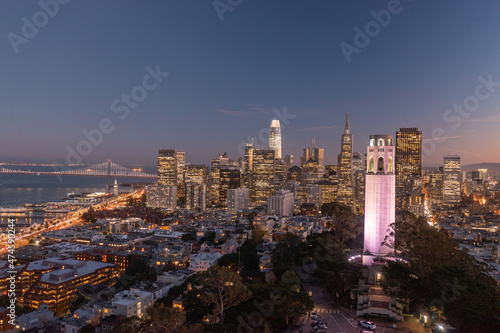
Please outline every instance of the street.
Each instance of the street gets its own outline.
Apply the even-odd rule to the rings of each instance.
[[[306,291],[312,293],[312,297],[315,304],[314,311],[316,311],[318,315],[318,320],[324,320],[328,322],[328,333],[357,333],[361,331],[368,331],[384,333],[403,332],[413,332],[407,328],[393,329],[392,324],[388,322],[384,322],[383,326],[378,325],[378,319],[377,322],[377,327],[375,330],[371,330],[358,326],[358,319],[354,319],[347,313],[337,306],[332,298],[328,293],[318,286],[313,276],[305,273],[298,275],[302,278],[303,285]],[[312,321],[309,315],[305,320],[303,324],[303,332],[308,333],[313,331],[313,327],[311,325]]]

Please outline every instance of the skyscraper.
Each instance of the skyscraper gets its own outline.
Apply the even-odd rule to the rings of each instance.
[[[146,203],[147,207],[158,208],[162,208],[170,210],[175,210],[177,207],[177,186],[152,185],[146,188]]]
[[[240,211],[248,209],[249,205],[249,188],[235,188],[233,189],[227,189],[227,209],[229,213],[234,214]]]
[[[364,249],[363,264],[370,265],[375,256],[385,256],[392,252],[390,248],[382,244],[389,233],[390,224],[395,222],[395,184],[393,135],[371,135],[367,149],[368,165],[366,172],[365,211],[364,242]]]
[[[253,143],[254,142],[245,144],[245,150],[244,163],[243,176],[244,186],[248,188],[250,188],[251,184],[251,176],[253,160]]]
[[[460,204],[461,194],[461,171],[460,156],[456,155],[448,155],[444,157],[443,172],[443,204],[447,206],[455,206]]]
[[[196,210],[205,211],[206,209],[206,190],[207,188],[206,183],[202,182],[203,183],[199,183],[192,181],[190,182],[186,182],[186,209],[192,210]]]
[[[232,166],[224,166],[220,168],[219,185],[219,207],[227,207],[227,191],[230,189],[239,188],[241,185],[241,174],[239,168]]]
[[[315,138],[312,139],[311,147],[303,149],[303,155],[300,160],[300,167],[305,170],[313,171],[316,173],[320,173],[324,172],[324,149],[317,148],[315,144]],[[313,168],[316,170],[311,170]]]
[[[338,158],[338,177],[339,175],[338,193],[337,200],[353,208],[354,200],[354,187],[353,158],[353,137],[350,131],[350,127],[348,114],[347,112],[346,117],[344,134],[341,137],[341,152]]]
[[[219,153],[219,157],[216,159],[212,159],[211,175],[210,180],[210,204],[214,206],[219,206],[220,192],[220,169],[230,164],[229,158],[227,152]]]
[[[266,203],[268,198],[274,193],[274,184],[275,162],[275,150],[267,150],[253,149],[253,164],[251,181],[250,196],[251,201],[256,205],[260,205]]]
[[[279,120],[272,120],[270,129],[269,142],[269,149],[275,151],[275,158],[277,159],[281,159],[282,157],[282,148],[281,133],[280,124]]]
[[[353,161],[354,183],[354,193],[356,212],[360,213],[364,213],[365,191],[364,193],[365,187],[365,164],[367,164],[363,162],[363,154],[359,152],[355,152],[353,155]]]
[[[186,183],[191,182],[195,182],[199,184],[203,182],[208,185],[210,177],[210,172],[209,167],[203,164],[186,164],[185,167],[185,181]]]
[[[184,177],[185,159],[185,153],[181,151],[174,149],[160,149],[158,157],[158,185],[163,186],[177,186],[178,196],[181,197],[183,196]]]
[[[422,192],[421,184],[422,168],[422,132],[417,129],[419,128],[401,128],[396,134],[396,210],[408,210],[409,197],[412,193],[419,194]]]

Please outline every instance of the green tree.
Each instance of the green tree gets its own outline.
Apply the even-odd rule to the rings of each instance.
[[[183,297],[183,306],[186,313],[186,318],[187,322],[192,323],[201,323],[211,312],[212,308],[209,300],[205,291],[201,289],[196,288],[187,292]]]
[[[273,265],[273,272],[279,277],[286,271],[294,268],[298,264],[302,261],[300,260],[301,256],[299,245],[300,240],[295,234],[287,233],[283,239],[279,241],[279,242],[273,251],[271,261]]]
[[[239,304],[250,296],[246,286],[243,285],[241,277],[226,267],[214,266],[204,273],[201,280],[203,284],[203,287],[206,292],[208,302],[213,304],[213,315],[220,318],[220,322],[224,323],[224,311]]]
[[[357,217],[349,206],[339,202],[332,202],[321,205],[321,210],[322,214],[334,217],[334,222],[331,227],[335,230],[335,234],[337,239],[337,242],[342,243],[346,243],[355,239],[361,231],[360,226],[356,221]]]
[[[137,332],[139,327],[142,323],[141,319],[140,318],[136,316],[131,316],[133,317],[124,318],[118,322],[116,326],[115,325],[115,330],[116,332],[125,333],[133,333]]]
[[[148,333],[168,333],[176,331],[185,321],[185,317],[184,313],[176,309],[170,307],[166,307],[164,303],[160,302],[155,304],[147,310],[146,331]]]

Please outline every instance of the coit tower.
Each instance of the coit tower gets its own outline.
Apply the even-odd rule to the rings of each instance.
[[[367,159],[365,201],[364,247],[363,264],[370,265],[378,257],[383,257],[389,255],[392,251],[390,247],[381,244],[385,241],[391,244],[394,240],[390,237],[390,230],[391,224],[395,222],[395,182],[394,163],[395,151],[392,135],[371,135],[369,139],[369,145],[367,148]]]

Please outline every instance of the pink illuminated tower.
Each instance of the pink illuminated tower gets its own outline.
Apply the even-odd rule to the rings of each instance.
[[[390,224],[395,221],[395,175],[394,171],[395,155],[394,143],[392,135],[371,135],[367,149],[367,167],[366,174],[365,207],[364,246],[363,264],[367,265],[371,265],[374,259],[382,258],[392,253],[390,248],[382,244],[389,233]]]

